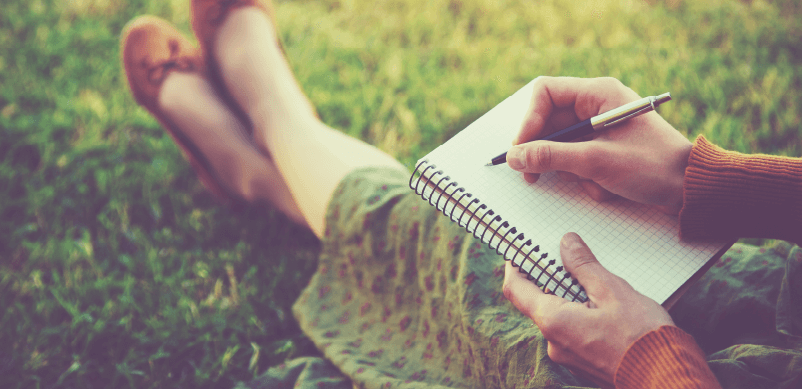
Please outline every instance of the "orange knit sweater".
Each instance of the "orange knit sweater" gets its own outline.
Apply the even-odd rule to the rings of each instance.
[[[802,198],[801,159],[763,155],[746,155],[721,149],[700,136],[693,146],[684,180],[684,204],[680,214],[680,237],[685,240],[729,240],[744,237],[776,238],[801,243],[801,204]],[[707,364],[705,356],[692,337],[677,327],[663,326],[658,329],[647,333],[629,347],[617,369],[614,381],[616,388],[721,388]]]

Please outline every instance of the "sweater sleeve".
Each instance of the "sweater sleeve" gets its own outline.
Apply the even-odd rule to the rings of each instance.
[[[615,374],[614,383],[617,389],[644,388],[663,389],[679,389],[684,388],[706,389],[722,388],[708,366],[704,354],[691,336],[675,326],[663,326],[658,329],[647,333],[629,347],[619,365]]]
[[[748,155],[725,150],[708,142],[703,136],[699,136],[693,145],[683,184],[683,207],[680,213],[680,237],[684,240],[730,240],[738,238],[774,238],[801,244],[801,159],[766,155]]]
[[[680,237],[685,240],[730,240],[743,237],[774,238],[801,243],[801,207],[803,182],[801,178],[801,159],[764,155],[748,155],[724,150],[708,142],[703,136],[699,136],[693,145],[683,184],[683,207],[680,213]],[[706,362],[705,356],[691,336],[675,326],[663,326],[644,335],[628,348],[615,373],[614,384],[618,389],[639,388],[721,388]]]

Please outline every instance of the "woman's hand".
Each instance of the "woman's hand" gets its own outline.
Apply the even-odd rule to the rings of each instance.
[[[558,296],[543,293],[538,287],[507,263],[503,288],[504,295],[523,313],[534,321],[548,342],[548,355],[554,362],[565,365],[602,385],[612,385],[617,367],[629,346],[645,334],[664,325],[675,325],[668,313],[659,304],[634,290],[626,281],[603,268],[587,246],[577,234],[568,233],[562,238],[560,248],[564,266],[585,288],[589,301],[585,303],[570,302]]]
[[[568,181],[577,181],[593,199],[602,201],[617,195],[642,203],[656,206],[667,213],[677,215],[681,209],[683,179],[692,145],[690,141],[655,112],[645,114],[596,133],[591,141],[563,143],[546,141],[531,141],[640,98],[634,91],[612,78],[585,79],[562,77],[539,77],[535,82],[531,106],[512,148],[506,153],[509,167],[525,173],[525,179],[531,183],[537,181],[539,174],[550,171],[558,171],[561,178]]]

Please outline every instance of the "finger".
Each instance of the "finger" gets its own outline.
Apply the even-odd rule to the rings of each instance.
[[[610,201],[616,197],[616,195],[606,190],[596,183],[590,180],[579,180],[578,183],[589,196],[593,199],[598,202]]]
[[[555,108],[552,112],[549,118],[547,118],[545,123],[541,132],[541,136],[545,136],[563,129],[580,122],[575,113],[573,107],[567,107],[565,108]],[[512,143],[514,145],[538,139],[528,139],[520,142],[518,138],[515,138]]]
[[[541,136],[545,136],[581,122],[578,118],[573,107],[559,108],[555,108],[547,121]],[[535,138],[530,140],[536,140]]]
[[[603,142],[596,141],[582,142],[566,142],[535,141],[511,147],[507,152],[506,159],[509,166],[515,170],[528,173],[542,173],[552,171],[566,171],[587,179],[598,181],[606,177],[611,166],[615,166],[615,156]]]
[[[546,125],[556,110],[563,108],[571,108],[579,121],[587,119],[593,116],[639,98],[637,94],[617,80],[609,77],[589,79],[566,77],[539,77],[534,84],[530,107],[524,119],[519,133],[515,139],[514,144],[520,144],[540,138],[550,133]]]
[[[523,178],[524,176],[525,181],[531,184],[537,182],[540,177],[540,174],[534,173],[523,173]]]
[[[576,174],[568,172],[562,171],[558,171],[557,174],[560,179],[565,182],[576,182],[580,180],[578,176]]]
[[[546,294],[536,285],[532,281],[528,280],[526,274],[518,271],[518,268],[514,267],[510,261],[507,261],[505,267],[505,274],[503,284],[503,294],[517,309],[530,318],[541,328],[541,325],[537,319],[544,316],[551,316],[567,301],[554,295]]]
[[[563,236],[561,240],[560,247],[561,258],[567,271],[571,273],[585,289],[589,298],[597,303],[601,300],[606,299],[610,294],[607,283],[614,275],[606,270],[598,261],[590,249],[580,237],[576,233],[570,232]]]
[[[591,79],[586,79],[566,77],[539,77],[534,84],[530,107],[523,121],[521,129],[515,140],[514,144],[519,144],[543,137],[549,133],[544,131],[549,119],[556,108],[574,107],[578,95],[587,89]]]

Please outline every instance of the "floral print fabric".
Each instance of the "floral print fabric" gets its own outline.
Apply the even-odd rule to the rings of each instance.
[[[330,203],[318,270],[292,309],[302,329],[319,348],[327,360],[312,358],[275,367],[244,387],[275,387],[272,383],[286,382],[288,386],[316,388],[551,388],[594,387],[593,383],[575,376],[548,358],[545,341],[537,328],[502,296],[504,262],[499,255],[416,195],[408,186],[409,173],[390,169],[373,168],[354,171],[341,182]],[[679,326],[694,336],[709,355],[712,369],[724,387],[740,387],[749,373],[755,376],[752,382],[783,382],[800,377],[800,248],[788,246],[762,253],[758,248],[737,244],[670,311]],[[775,331],[773,324],[781,285],[788,263],[797,263],[797,308],[796,324],[785,323],[788,335]],[[786,365],[757,373],[751,367],[757,359]],[[732,344],[749,341],[760,344],[757,349]],[[743,330],[723,330],[734,326]],[[748,335],[757,331],[765,335]]]

